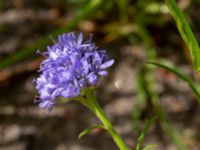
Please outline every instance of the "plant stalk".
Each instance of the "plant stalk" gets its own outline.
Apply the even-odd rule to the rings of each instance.
[[[97,104],[96,98],[94,94],[94,92],[89,92],[88,94],[87,92],[87,97],[85,99],[79,100],[82,104],[89,108],[101,121],[103,123],[104,127],[112,137],[115,142],[120,150],[130,150],[124,143],[119,135],[113,127],[109,120],[106,116],[104,112],[102,110],[98,103]]]

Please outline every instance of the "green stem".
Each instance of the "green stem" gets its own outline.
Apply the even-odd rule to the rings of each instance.
[[[94,97],[94,92],[90,92],[88,93],[87,94],[87,98],[80,100],[79,101],[87,107],[100,119],[103,124],[105,128],[109,133],[112,137],[115,142],[119,148],[121,150],[130,150],[124,143],[119,135],[113,127],[109,120],[106,116],[104,112],[102,110],[98,103],[97,103],[95,95]]]

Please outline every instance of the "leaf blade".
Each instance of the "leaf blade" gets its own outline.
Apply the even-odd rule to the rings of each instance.
[[[186,19],[183,13],[179,7],[177,5],[175,0],[167,0],[166,3],[170,13],[173,17],[176,22],[177,27],[184,41],[188,47],[193,63],[194,67],[195,70],[200,71],[200,49],[197,41]]]
[[[179,71],[178,70],[177,68],[170,66],[165,65],[157,62],[148,61],[147,63],[150,64],[155,65],[159,67],[161,67],[168,70],[169,71],[173,73],[188,84],[188,85],[194,93],[196,95],[198,103],[200,104],[200,93],[199,91],[200,87],[194,82],[196,81],[194,81],[187,76],[183,74]]]
[[[88,128],[82,131],[78,136],[79,139],[91,132],[91,131],[95,129],[100,128],[104,129],[104,126],[102,125],[95,125],[93,126]]]
[[[157,120],[158,116],[158,115],[155,116],[151,118],[151,119],[146,122],[144,128],[137,141],[136,145],[135,150],[140,150],[141,145],[148,131],[148,130],[155,121]]]

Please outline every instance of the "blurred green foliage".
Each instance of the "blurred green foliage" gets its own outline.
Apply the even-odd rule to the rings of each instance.
[[[141,145],[149,129],[154,122],[155,124],[155,122],[158,117],[159,116],[155,116],[153,117],[147,121],[146,122],[144,128],[139,137],[137,140],[137,141],[136,145],[135,150],[140,150],[141,149]],[[147,147],[144,149],[149,149]]]
[[[99,0],[92,0],[80,8],[82,9],[77,10],[77,12],[74,18],[70,21],[61,27],[49,34],[53,36],[57,36],[60,34],[71,30],[77,26],[80,20],[83,20],[81,19],[86,18],[91,15],[91,13],[101,5],[103,1]],[[18,62],[30,56],[39,49],[44,48],[44,46],[48,44],[50,41],[49,35],[45,35],[40,39],[33,45],[29,47],[23,49],[17,52],[13,55],[9,56],[6,58],[0,61],[0,69],[1,69],[8,66]]]

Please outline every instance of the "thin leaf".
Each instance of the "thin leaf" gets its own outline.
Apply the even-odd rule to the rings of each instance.
[[[156,148],[158,146],[156,145],[149,145],[142,150],[151,150],[152,148]]]
[[[99,128],[103,128],[104,130],[104,126],[102,125],[97,125],[93,126],[84,130],[80,133],[78,137],[79,137],[79,139],[91,132],[93,130]]]
[[[156,120],[158,117],[158,115],[157,115],[153,117],[145,123],[145,126],[137,141],[135,150],[140,150],[141,145],[150,127]]]
[[[185,17],[184,16],[183,12],[181,10],[177,5],[175,0],[166,0],[167,5],[169,9],[169,11],[174,18],[176,22],[176,24],[181,35],[183,39],[188,47],[193,63],[195,70],[200,71],[200,49],[196,39]]]
[[[198,103],[200,104],[200,89],[199,91],[200,87],[196,84],[196,82],[191,79],[187,76],[180,72],[177,68],[170,66],[165,65],[157,62],[151,62],[149,61],[146,63],[156,65],[163,68],[168,70],[169,71],[173,73],[178,77],[186,82],[194,93],[196,95]]]

